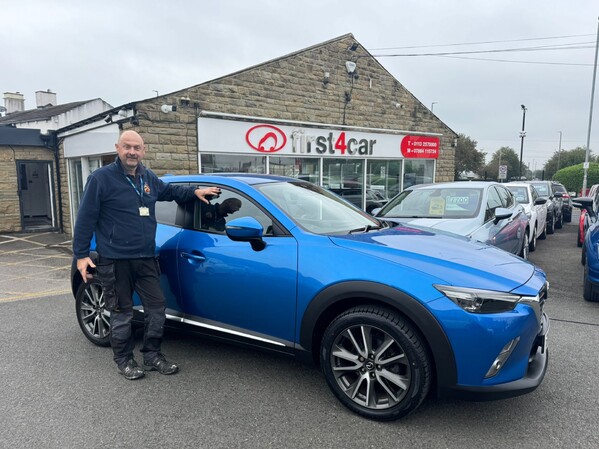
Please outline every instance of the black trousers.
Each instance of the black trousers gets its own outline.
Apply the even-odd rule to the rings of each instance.
[[[141,350],[144,361],[150,361],[160,353],[165,319],[165,299],[161,289],[159,280],[160,272],[157,258],[142,258],[139,259],[114,260],[115,284],[118,303],[118,308],[112,311],[110,316],[111,328],[110,340],[116,364],[120,367],[132,358],[135,344],[132,330],[133,304],[132,296],[134,291],[138,293],[144,309],[144,331],[143,344]],[[101,259],[101,263],[106,263],[107,259]]]

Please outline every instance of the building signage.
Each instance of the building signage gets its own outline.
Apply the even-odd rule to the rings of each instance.
[[[243,120],[235,120],[207,117],[199,117],[198,122],[198,150],[203,153],[237,153],[303,157],[305,156],[346,158],[357,157],[396,158],[408,157],[413,158],[438,158],[439,137],[409,136],[395,132],[386,133],[378,130],[372,132],[368,129],[347,127],[343,129],[331,129],[306,126],[302,124],[284,123],[268,123]],[[407,138],[411,143],[406,147],[410,150],[404,153],[404,144]]]
[[[420,136],[409,135],[404,137],[401,142],[401,152],[404,157],[409,158],[438,158],[440,142],[438,137]]]

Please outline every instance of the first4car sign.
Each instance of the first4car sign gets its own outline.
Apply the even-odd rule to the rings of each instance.
[[[244,152],[284,155],[305,155],[329,157],[363,157],[418,158],[437,159],[439,154],[440,138],[435,136],[402,135],[397,133],[367,132],[357,129],[333,130],[283,124],[253,123],[246,121],[226,120],[208,117],[199,117],[198,122],[199,133],[198,146],[201,152],[237,153]]]

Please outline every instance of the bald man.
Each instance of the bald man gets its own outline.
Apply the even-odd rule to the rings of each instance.
[[[73,251],[77,266],[84,282],[88,281],[88,267],[95,268],[95,276],[102,286],[106,310],[110,311],[111,333],[110,340],[118,372],[131,381],[145,376],[145,369],[167,375],[178,372],[179,366],[167,360],[161,352],[161,347],[165,317],[165,299],[160,287],[158,261],[155,255],[155,238],[156,230],[155,201],[169,201],[186,202],[198,199],[208,204],[206,195],[220,195],[220,189],[185,187],[166,184],[142,164],[146,151],[143,139],[136,131],[123,131],[115,145],[117,156],[114,162],[98,169],[89,176],[79,207],[73,238]],[[144,337],[141,352],[143,356],[143,368],[138,365],[133,354],[135,344],[132,331],[133,303],[132,297],[134,290],[139,294],[144,310]],[[95,232],[98,257],[96,265],[90,257],[90,242]]]

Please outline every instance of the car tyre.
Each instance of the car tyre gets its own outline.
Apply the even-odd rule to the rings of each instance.
[[[398,419],[414,411],[427,396],[432,382],[432,364],[423,338],[413,325],[396,313],[387,309],[374,306],[359,306],[346,311],[333,320],[324,333],[321,346],[321,366],[329,387],[342,404],[354,412],[367,418],[382,421],[388,421]]]
[[[545,220],[545,223],[543,225],[544,227],[542,232],[539,236],[538,239],[543,240],[545,240],[547,236],[547,224]]]
[[[586,301],[591,302],[599,302],[599,291],[597,287],[588,279],[588,269],[585,269],[584,274],[583,293],[583,297]]]
[[[552,214],[549,220],[548,221],[547,228],[546,230],[547,234],[553,234],[555,231],[555,214]]]
[[[565,214],[564,215],[564,222],[569,223],[572,221],[572,212],[570,211],[569,213]]]
[[[577,247],[582,247],[583,245],[581,231],[579,226],[577,234]]]
[[[523,241],[521,249],[519,256],[523,258],[524,260],[528,260],[529,252],[529,232],[527,229],[525,232]]]
[[[533,228],[533,233],[532,238],[529,244],[529,252],[533,252],[536,250],[537,244],[537,232],[536,225],[534,229]]]
[[[563,215],[560,214],[559,218],[555,223],[555,228],[557,229],[561,229],[563,225]]]
[[[110,345],[110,313],[104,309],[103,291],[98,280],[92,278],[86,283],[82,282],[77,291],[76,298],[76,314],[79,326],[87,339],[96,345],[106,347]]]

